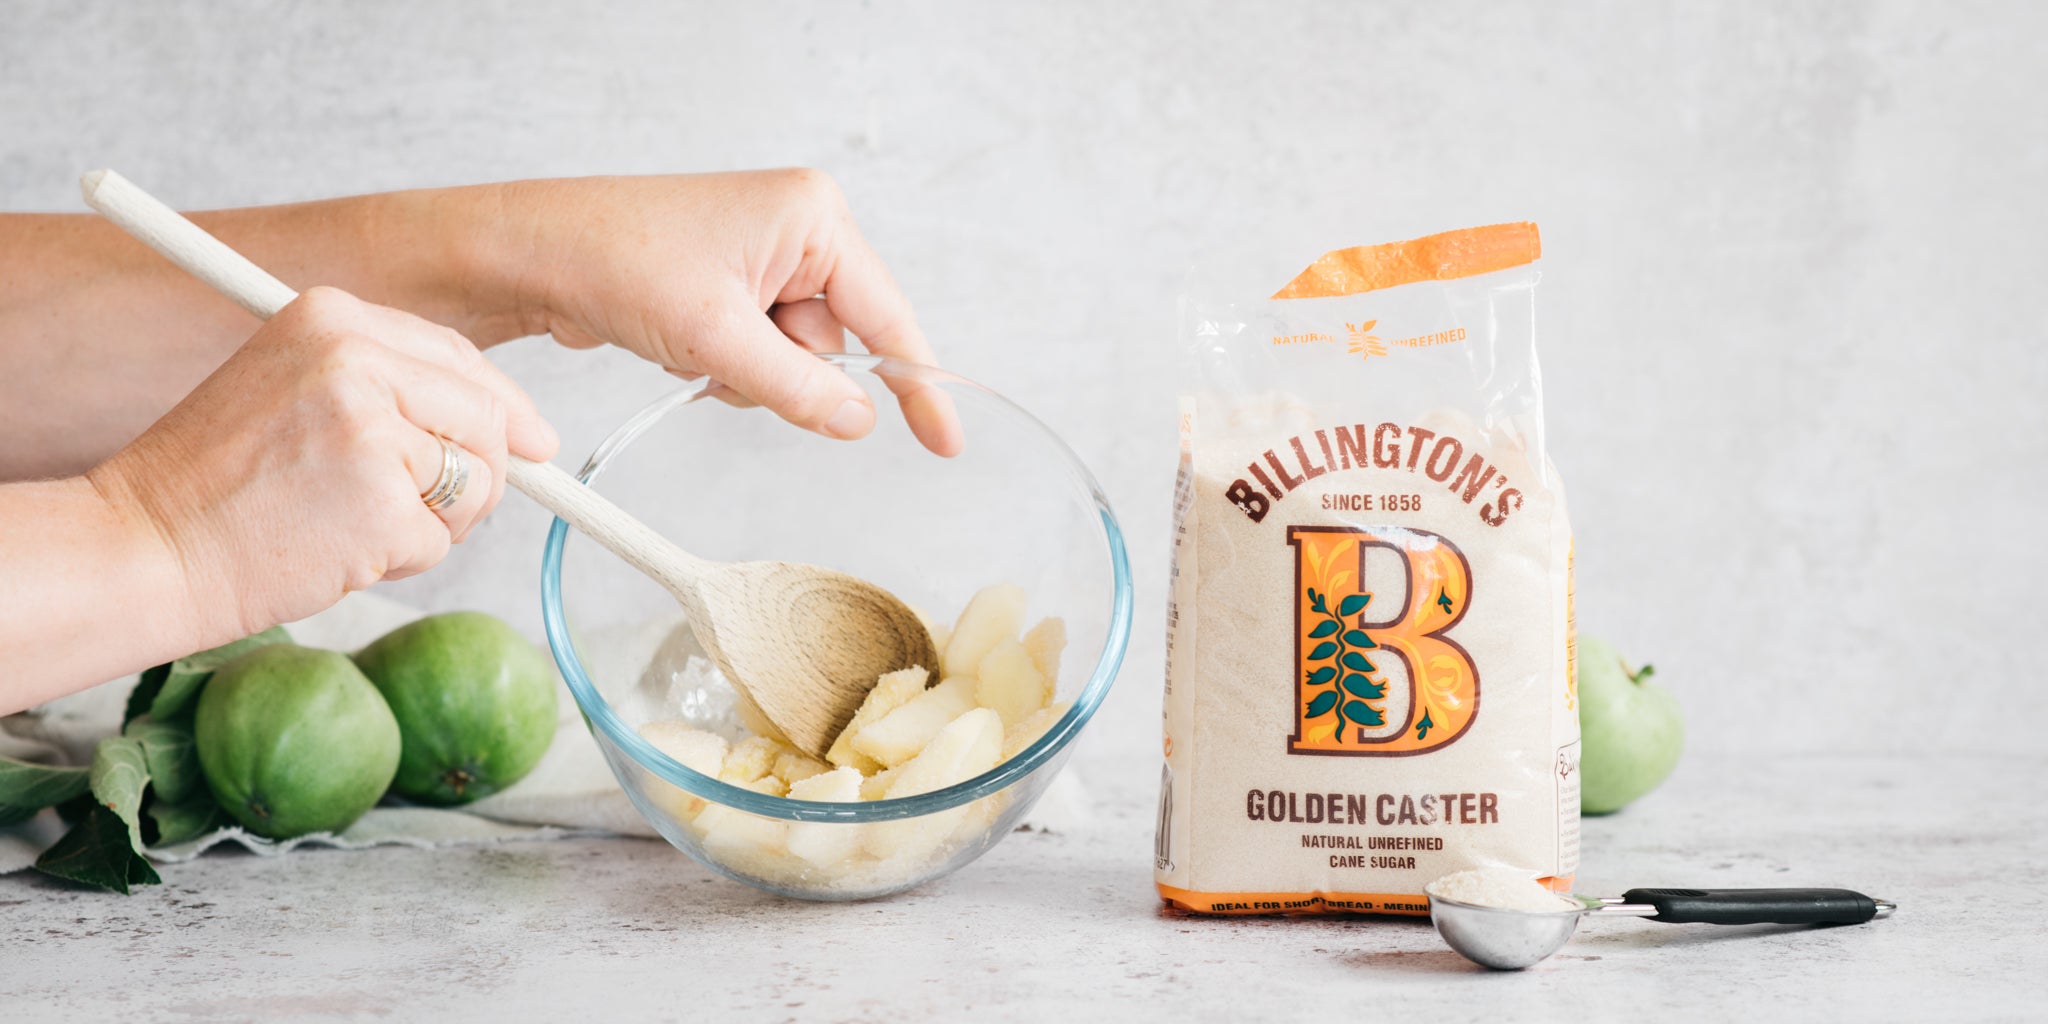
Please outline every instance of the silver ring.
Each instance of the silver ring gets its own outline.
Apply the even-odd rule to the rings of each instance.
[[[443,458],[439,473],[433,484],[420,496],[428,509],[438,512],[451,506],[460,500],[469,478],[468,461],[459,447],[446,438],[435,435],[442,446]]]

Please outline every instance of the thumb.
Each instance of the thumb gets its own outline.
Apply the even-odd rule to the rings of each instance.
[[[749,310],[727,328],[727,343],[704,355],[704,369],[715,379],[795,425],[838,439],[849,440],[865,436],[874,426],[876,414],[870,399],[842,370],[823,361],[785,335],[767,315]]]

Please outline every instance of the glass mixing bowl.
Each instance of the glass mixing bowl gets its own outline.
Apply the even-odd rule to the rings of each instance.
[[[579,475],[584,481],[694,555],[719,560],[788,560],[830,567],[875,582],[940,623],[950,623],[973,593],[996,582],[1020,585],[1028,596],[1026,624],[1051,615],[1064,619],[1068,640],[1058,663],[1055,701],[1072,705],[1041,737],[979,777],[915,796],[844,803],[794,800],[719,780],[682,764],[640,734],[649,723],[676,720],[738,740],[732,690],[697,649],[681,610],[667,591],[558,519],[546,543],[542,585],[545,628],[557,663],[611,769],[639,812],[673,845],[727,877],[789,896],[834,901],[896,893],[971,862],[1014,829],[1065,763],[1072,746],[1111,686],[1127,645],[1132,585],[1120,529],[1099,486],[1067,446],[1040,421],[987,389],[940,370],[871,356],[830,356],[869,392],[879,413],[875,432],[859,442],[836,441],[797,429],[707,379],[686,386],[641,409],[597,448]],[[914,440],[895,408],[889,387],[934,386],[949,397],[961,420],[967,448],[950,460],[930,454]]]

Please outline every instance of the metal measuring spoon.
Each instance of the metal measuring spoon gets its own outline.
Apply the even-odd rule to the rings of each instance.
[[[1429,896],[1432,922],[1440,936],[1456,951],[1479,965],[1502,970],[1523,969],[1549,956],[1566,945],[1581,918],[1588,915],[1643,917],[1669,923],[1854,925],[1891,915],[1897,905],[1844,889],[1689,889],[1637,888],[1618,897],[1562,896],[1580,906],[1551,912],[1511,910],[1473,905]]]

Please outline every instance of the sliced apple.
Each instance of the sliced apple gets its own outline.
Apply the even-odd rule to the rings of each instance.
[[[667,720],[648,723],[639,729],[639,734],[657,749],[690,769],[714,778],[718,775],[728,751],[728,744],[724,738],[680,720]],[[706,801],[648,772],[648,796],[673,818],[687,821],[705,809]]]
[[[1052,696],[1051,681],[1041,672],[1023,645],[1014,639],[1004,639],[993,648],[980,661],[976,675],[976,704],[997,711],[1006,728],[1020,722],[1050,703]]]
[[[820,868],[835,867],[859,851],[862,825],[821,822],[797,822],[789,824],[786,843],[790,853]],[[826,802],[857,802],[861,797],[862,775],[855,768],[841,767],[793,783],[788,794],[791,799]]]
[[[1050,686],[1056,686],[1059,673],[1060,660],[1067,642],[1066,628],[1063,619],[1058,617],[1048,617],[1037,624],[1022,637],[1022,644],[1036,667],[1046,678]]]
[[[1000,717],[992,710],[974,707],[947,724],[914,759],[904,764],[886,791],[887,798],[897,799],[933,791],[976,777],[994,767],[1001,748],[1002,727]],[[863,843],[869,853],[881,859],[921,860],[934,852],[972,811],[972,804],[915,818],[870,824]]]
[[[1071,707],[1071,702],[1062,702],[1044,708],[1006,729],[999,763],[1006,762],[1014,758],[1043,735],[1066,714]]]
[[[861,730],[885,717],[926,691],[929,674],[923,667],[913,667],[883,675],[827,752],[827,761],[834,765],[855,768],[864,773],[878,772],[883,765],[854,748],[853,739]]]
[[[1002,729],[999,717],[987,708],[974,708],[962,714],[942,728],[929,745],[897,773],[887,790],[887,798],[898,799],[930,792],[965,781],[988,771],[996,765],[1001,746]]]
[[[915,697],[855,734],[851,742],[853,749],[885,767],[893,767],[914,758],[948,723],[974,707],[974,681],[970,676],[947,680]]]
[[[1008,584],[999,584],[980,590],[965,606],[951,631],[942,659],[943,675],[947,677],[969,676],[976,672],[982,658],[999,643],[1015,637],[1023,619],[1026,596],[1021,588]]]
[[[729,745],[723,737],[681,720],[665,720],[648,723],[639,729],[639,734],[660,751],[700,774],[715,778],[719,774],[729,750]]]
[[[870,801],[885,799],[888,788],[900,772],[902,766],[886,769],[864,778],[860,788],[861,799]]]
[[[718,773],[719,780],[735,784],[750,783],[771,774],[776,758],[791,748],[774,739],[758,735],[748,737],[732,747]]]
[[[832,771],[831,766],[797,750],[789,749],[778,754],[771,769],[771,774],[793,787],[796,783]]]
[[[731,851],[740,847],[781,848],[784,822],[776,819],[763,818],[726,805],[713,803],[704,809],[692,824],[710,851],[715,836],[721,850]],[[736,786],[772,796],[784,796],[787,791],[786,786],[772,775]]]

